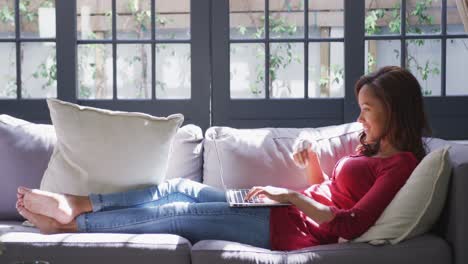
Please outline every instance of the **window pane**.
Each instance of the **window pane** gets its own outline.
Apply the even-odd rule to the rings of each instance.
[[[15,14],[14,1],[7,0],[9,1],[0,1],[2,7],[0,7],[0,38],[7,38],[14,37],[15,35]]]
[[[20,0],[19,5],[20,14],[21,22],[21,37],[26,37],[55,38],[55,0],[38,0],[34,1],[30,0]]]
[[[151,0],[126,0],[124,1],[117,1],[117,38],[122,39],[151,39]]]
[[[265,98],[265,44],[230,44],[230,94],[231,98]]]
[[[77,37],[80,39],[90,40],[95,39],[112,39],[112,5],[110,0],[77,0]]]
[[[274,43],[270,45],[270,67],[269,71],[270,77],[269,81],[270,97],[273,98],[304,98],[304,59],[303,61],[304,53],[304,44],[300,43]]]
[[[191,65],[190,44],[158,44],[156,47],[156,97],[162,99],[190,99],[191,95]]]
[[[400,34],[401,30],[401,0],[366,0],[366,6],[365,29],[366,35],[381,35],[396,34]]]
[[[468,69],[468,39],[448,39],[447,42],[447,66],[446,71],[447,75],[446,82],[446,95],[468,95],[468,74],[466,74],[466,69]]]
[[[111,99],[113,95],[113,78],[112,73],[113,69],[112,60],[112,45],[92,44],[88,44],[84,45],[78,45],[78,82],[79,80],[78,95],[78,99]]]
[[[232,39],[241,39],[264,38],[265,24],[265,0],[230,0],[230,35]]]
[[[117,45],[117,95],[119,99],[151,99],[151,71],[152,67],[151,60],[151,44],[130,44],[126,45]]]
[[[406,62],[407,67],[417,78],[423,90],[423,95],[428,96],[437,96],[441,94],[441,90],[440,86],[441,82],[440,78],[441,56],[441,44],[440,40],[428,40],[417,39],[413,40],[408,40],[406,44],[408,50]]]
[[[338,38],[343,37],[344,33],[344,5],[343,0],[309,0],[309,38],[321,38],[334,37]]]
[[[400,40],[370,40],[366,41],[365,48],[365,72],[368,73],[372,72],[382,67],[394,65],[395,66],[401,66],[400,51],[401,47]]]
[[[157,0],[156,3],[156,38],[161,39],[190,39],[190,0]]]
[[[433,34],[440,33],[441,9],[441,4],[442,0],[406,0],[406,9],[407,27],[406,31],[410,34]]]
[[[0,98],[17,98],[16,72],[16,52],[15,43],[0,43],[0,81],[1,85],[0,88]]]
[[[460,15],[460,12],[464,12],[461,10],[463,10],[461,5],[462,1],[449,0],[448,2],[447,0],[447,32],[450,33],[463,33],[468,34],[468,24],[464,25]],[[468,20],[467,22],[464,23],[468,23]],[[465,16],[466,18],[466,13]]]
[[[34,43],[22,43],[21,46],[22,59],[21,64],[22,70],[21,74],[22,86],[22,98],[36,98],[57,97],[57,81],[56,83],[57,77],[56,52],[55,43]]]
[[[304,38],[304,0],[269,0],[269,26],[270,34],[269,32],[271,38]]]
[[[309,98],[330,97],[344,97],[344,45],[340,42],[321,42],[319,43],[309,43],[309,65],[308,70],[309,74],[308,89]]]

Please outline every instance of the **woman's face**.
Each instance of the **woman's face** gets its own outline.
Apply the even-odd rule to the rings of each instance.
[[[366,135],[366,143],[374,143],[383,137],[385,131],[387,120],[387,115],[385,106],[382,101],[377,98],[374,93],[368,85],[364,85],[361,89],[358,95],[358,101],[360,108],[360,114],[357,120],[359,122],[363,125]]]

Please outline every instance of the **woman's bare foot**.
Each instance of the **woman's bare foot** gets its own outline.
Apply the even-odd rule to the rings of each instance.
[[[84,196],[77,196],[65,194],[60,194],[34,189],[30,189],[23,187],[18,187],[18,203],[30,212],[34,214],[38,214],[52,218],[62,224],[67,224],[71,222],[79,215],[86,212],[92,211],[92,207],[88,197]]]
[[[60,223],[54,219],[43,215],[33,213],[28,210],[24,207],[17,204],[17,209],[20,215],[21,215],[39,229],[42,234],[68,233],[77,232],[77,228],[76,221],[72,221],[66,225]]]

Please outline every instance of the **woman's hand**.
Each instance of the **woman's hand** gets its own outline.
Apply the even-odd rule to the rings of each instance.
[[[309,158],[309,152],[313,152],[312,147],[312,142],[307,139],[298,139],[293,146],[293,159],[297,166],[303,168],[307,167]]]
[[[262,197],[263,196],[268,198],[269,199],[282,203],[288,203],[290,194],[294,192],[292,191],[284,188],[280,188],[271,186],[256,186],[251,189],[250,190],[248,194],[246,195],[245,200],[248,200],[256,196]]]
[[[293,159],[297,166],[305,169],[308,181],[311,185],[315,184],[319,184],[328,179],[328,176],[323,172],[319,162],[319,158],[315,150],[317,146],[308,139],[298,139],[293,146]]]

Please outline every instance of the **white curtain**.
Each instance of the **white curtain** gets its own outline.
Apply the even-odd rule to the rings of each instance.
[[[458,10],[466,32],[468,33],[468,0],[456,0],[457,10],[458,8]]]

